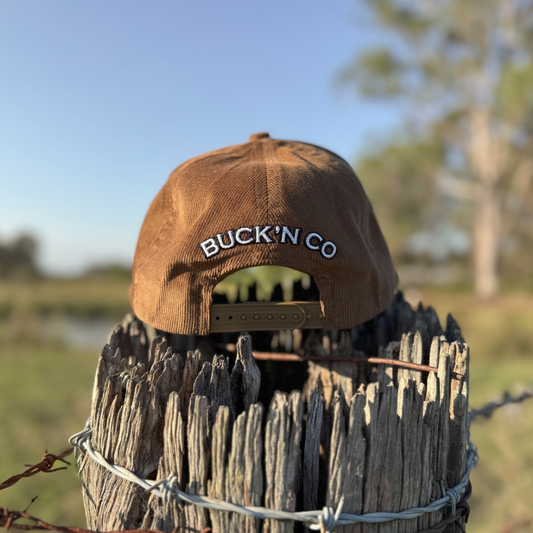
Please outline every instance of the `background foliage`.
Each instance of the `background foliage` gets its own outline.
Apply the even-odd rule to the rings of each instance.
[[[533,384],[533,4],[532,0],[486,0],[478,2],[459,0],[366,0],[372,19],[368,25],[380,38],[376,47],[356,51],[337,78],[342,86],[373,101],[387,102],[392,112],[403,119],[400,127],[370,141],[353,163],[370,198],[390,248],[408,301],[435,306],[442,321],[449,311],[455,316],[471,349],[471,406],[477,407],[521,383]],[[67,437],[83,427],[89,411],[93,377],[99,351],[112,327],[130,310],[128,298],[130,269],[117,264],[93,267],[80,277],[59,279],[45,276],[38,264],[39,243],[33,235],[23,234],[0,245],[0,481],[23,470],[25,463],[37,463],[46,448],[55,454],[67,448]],[[490,420],[474,423],[471,439],[479,446],[481,461],[473,475],[472,512],[468,532],[519,533],[533,530],[531,498],[533,491],[533,402],[504,408]],[[84,525],[80,485],[73,466],[66,471],[27,479],[0,494],[0,505],[21,510],[38,494],[31,513],[56,524]],[[240,290],[245,295],[254,273],[241,272],[240,289],[228,279],[219,288],[234,299]],[[268,296],[276,280],[265,274],[263,293]],[[285,292],[290,293],[291,278],[283,280]]]

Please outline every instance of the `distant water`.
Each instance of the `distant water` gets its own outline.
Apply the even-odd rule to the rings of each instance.
[[[117,321],[106,318],[97,318],[83,319],[78,317],[66,316],[63,325],[61,339],[66,346],[73,348],[102,348],[108,341],[110,334],[118,324]]]
[[[70,315],[61,315],[59,316],[53,316],[40,320],[38,324],[33,325],[35,333],[39,340],[45,343],[50,342],[59,342],[70,348],[81,349],[92,349],[99,350],[107,343],[111,333],[119,323],[118,321],[103,317],[84,318]]]

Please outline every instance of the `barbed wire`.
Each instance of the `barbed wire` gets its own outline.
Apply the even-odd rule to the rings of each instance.
[[[121,478],[136,484],[166,501],[178,500],[205,508],[221,511],[235,512],[259,519],[284,520],[299,521],[312,530],[331,533],[336,526],[360,523],[381,523],[396,520],[404,520],[416,518],[439,510],[446,506],[451,504],[453,515],[469,482],[470,473],[478,461],[478,453],[476,448],[468,438],[466,471],[460,481],[455,487],[445,490],[445,495],[423,507],[415,507],[399,512],[377,512],[358,515],[349,513],[342,513],[344,499],[341,498],[336,509],[326,506],[321,510],[316,510],[296,512],[276,510],[258,506],[245,506],[206,496],[188,494],[178,489],[176,476],[172,475],[168,478],[157,481],[142,479],[126,468],[110,464],[101,453],[93,449],[90,439],[92,430],[88,419],[85,429],[69,438],[69,443],[83,452],[88,454],[91,458],[109,471]]]
[[[48,523],[40,519],[30,515],[25,511],[10,511],[5,508],[0,508],[0,527],[4,527],[8,531],[11,529],[26,531],[44,530],[55,531],[61,533],[99,533],[93,530],[80,528],[73,526],[56,526]],[[162,531],[150,529],[132,529],[128,530],[113,531],[105,533],[163,533]],[[33,524],[19,524],[15,522],[20,519],[32,520]],[[212,528],[206,527],[199,533],[209,533]]]
[[[166,501],[177,500],[214,510],[235,512],[259,519],[290,520],[301,522],[310,529],[327,533],[331,533],[336,526],[360,523],[380,523],[417,518],[425,514],[437,511],[448,505],[452,506],[452,515],[456,515],[456,508],[461,501],[468,486],[470,473],[479,460],[477,449],[468,436],[466,471],[457,485],[452,488],[443,488],[444,496],[423,507],[416,507],[398,512],[377,512],[358,515],[349,513],[342,513],[344,499],[341,498],[336,509],[326,506],[321,510],[294,512],[275,510],[257,506],[244,506],[206,496],[188,494],[177,487],[177,478],[173,475],[158,482],[140,478],[132,472],[122,467],[108,463],[101,453],[93,449],[90,439],[92,431],[89,418],[84,429],[70,438],[68,443],[84,452],[88,453],[90,457],[115,475],[138,485]],[[469,413],[469,423],[479,416],[490,417],[495,410],[508,404],[521,402],[533,396],[533,391],[526,391],[516,398],[505,392],[502,400],[490,403],[480,409],[472,409]]]
[[[522,393],[515,397],[511,396],[506,390],[501,399],[491,401],[481,408],[479,409],[471,409],[469,412],[470,419],[472,420],[479,416],[486,418],[488,418],[492,415],[494,411],[506,405],[520,403],[525,400],[533,397],[533,386],[532,386],[525,389]]]
[[[302,522],[311,529],[330,533],[336,526],[363,522],[370,523],[380,523],[392,520],[416,518],[427,512],[438,510],[448,504],[452,504],[452,512],[450,516],[422,533],[435,533],[443,530],[449,523],[454,522],[461,516],[468,516],[468,506],[466,502],[471,492],[469,474],[478,461],[477,449],[468,438],[467,461],[467,469],[459,484],[454,488],[445,490],[445,496],[422,508],[414,508],[398,513],[369,513],[362,515],[354,515],[342,512],[342,498],[337,508],[325,507],[320,511],[290,512],[273,510],[260,507],[243,506],[203,496],[185,494],[177,488],[177,480],[175,476],[156,482],[149,480],[143,480],[124,468],[114,465],[103,466],[122,478],[134,482],[168,502],[176,499],[208,508],[245,514],[260,519],[294,520]],[[0,485],[0,490],[10,487],[25,477],[30,477],[40,472],[48,473],[63,470],[67,467],[53,468],[55,461],[71,464],[63,458],[71,454],[75,447],[87,451],[88,446],[96,457],[101,454],[93,450],[89,438],[92,431],[87,425],[84,430],[72,436],[70,440],[73,447],[58,455],[46,453],[38,464],[31,465],[22,473],[9,478]],[[12,511],[0,507],[0,527],[25,531],[36,530],[47,530],[62,533],[97,533],[92,530],[71,526],[56,526],[30,515],[26,511]],[[469,414],[470,422],[481,416],[488,418],[498,409],[506,405],[520,403],[533,396],[533,386],[514,397],[505,391],[501,400],[493,400],[480,409],[470,409]],[[158,530],[144,529],[122,530],[120,533],[162,533]],[[20,519],[30,520],[34,524],[19,524],[15,522]],[[207,533],[212,530],[207,526],[201,533]],[[119,533],[118,530],[106,533]]]
[[[33,476],[40,472],[48,473],[55,472],[66,469],[66,467],[51,469],[56,461],[60,461],[70,466],[70,463],[64,459],[74,451],[74,448],[70,448],[59,455],[49,454],[46,450],[42,459],[39,463],[32,465],[23,465],[29,467],[23,472],[9,478],[0,484],[0,490],[3,490],[13,485],[22,479]]]
[[[178,489],[176,475],[156,482],[140,478],[130,471],[117,465],[110,465],[98,451],[93,449],[90,440],[92,430],[88,419],[85,429],[69,438],[69,443],[83,452],[87,452],[92,459],[114,474],[128,481],[135,483],[166,501],[177,500],[215,510],[241,513],[259,519],[290,520],[303,522],[309,529],[330,533],[337,525],[346,525],[360,523],[381,523],[396,520],[404,520],[417,518],[425,514],[437,511],[448,505],[452,506],[452,515],[456,521],[460,515],[469,513],[467,507],[463,507],[460,514],[456,512],[458,505],[466,500],[464,492],[469,492],[469,475],[480,459],[475,446],[468,436],[467,457],[467,464],[465,473],[456,487],[444,489],[444,496],[423,507],[417,507],[398,512],[377,512],[358,515],[342,512],[343,500],[342,497],[336,509],[327,506],[320,510],[298,512],[280,511],[257,506],[244,506],[206,496],[188,494]],[[479,416],[490,417],[495,410],[508,404],[521,402],[533,396],[533,389],[525,391],[516,398],[505,392],[501,400],[491,402],[482,408],[469,410],[469,422]],[[450,520],[442,521],[442,529]]]

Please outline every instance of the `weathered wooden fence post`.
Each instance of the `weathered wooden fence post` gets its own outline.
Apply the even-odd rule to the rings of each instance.
[[[388,309],[372,321],[347,332],[315,332],[307,338],[307,350],[324,358],[310,363],[309,377],[303,392],[268,391],[271,399],[267,412],[257,401],[261,378],[252,354],[251,336],[240,337],[235,363],[231,370],[227,359],[219,355],[201,365],[199,353],[174,354],[164,338],[155,338],[149,347],[143,324],[131,315],[114,331],[98,362],[90,420],[92,446],[111,463],[129,469],[143,479],[160,480],[174,476],[174,485],[189,494],[199,494],[242,505],[290,511],[317,510],[325,505],[335,509],[343,499],[343,513],[359,514],[380,511],[396,512],[427,504],[442,497],[459,482],[466,469],[468,424],[468,352],[456,323],[450,316],[444,332],[432,308],[412,310],[399,295]],[[88,527],[99,531],[141,528],[198,532],[209,526],[214,533],[241,532],[291,532],[303,528],[296,521],[263,520],[237,513],[200,507],[176,501],[165,501],[103,468],[85,453],[78,458]],[[415,533],[439,523],[451,513],[449,506],[421,517],[376,524],[337,525],[334,531]],[[361,359],[375,356],[436,367],[436,372],[372,363]],[[456,531],[453,522],[444,531]],[[358,361],[337,361],[340,356]]]

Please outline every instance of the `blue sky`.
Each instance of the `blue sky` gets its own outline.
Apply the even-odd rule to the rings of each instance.
[[[380,38],[361,0],[316,1],[237,1],[120,0],[83,2],[20,0],[0,3],[0,240],[5,241],[24,230],[35,234],[41,242],[40,262],[49,274],[77,274],[89,265],[117,261],[127,264],[132,260],[139,229],[150,202],[173,169],[187,159],[213,149],[246,141],[253,132],[268,131],[272,137],[302,140],[327,147],[352,162],[368,146],[387,135],[399,123],[394,108],[358,99],[350,89],[340,90],[334,82],[337,74],[355,54],[377,43]]]

